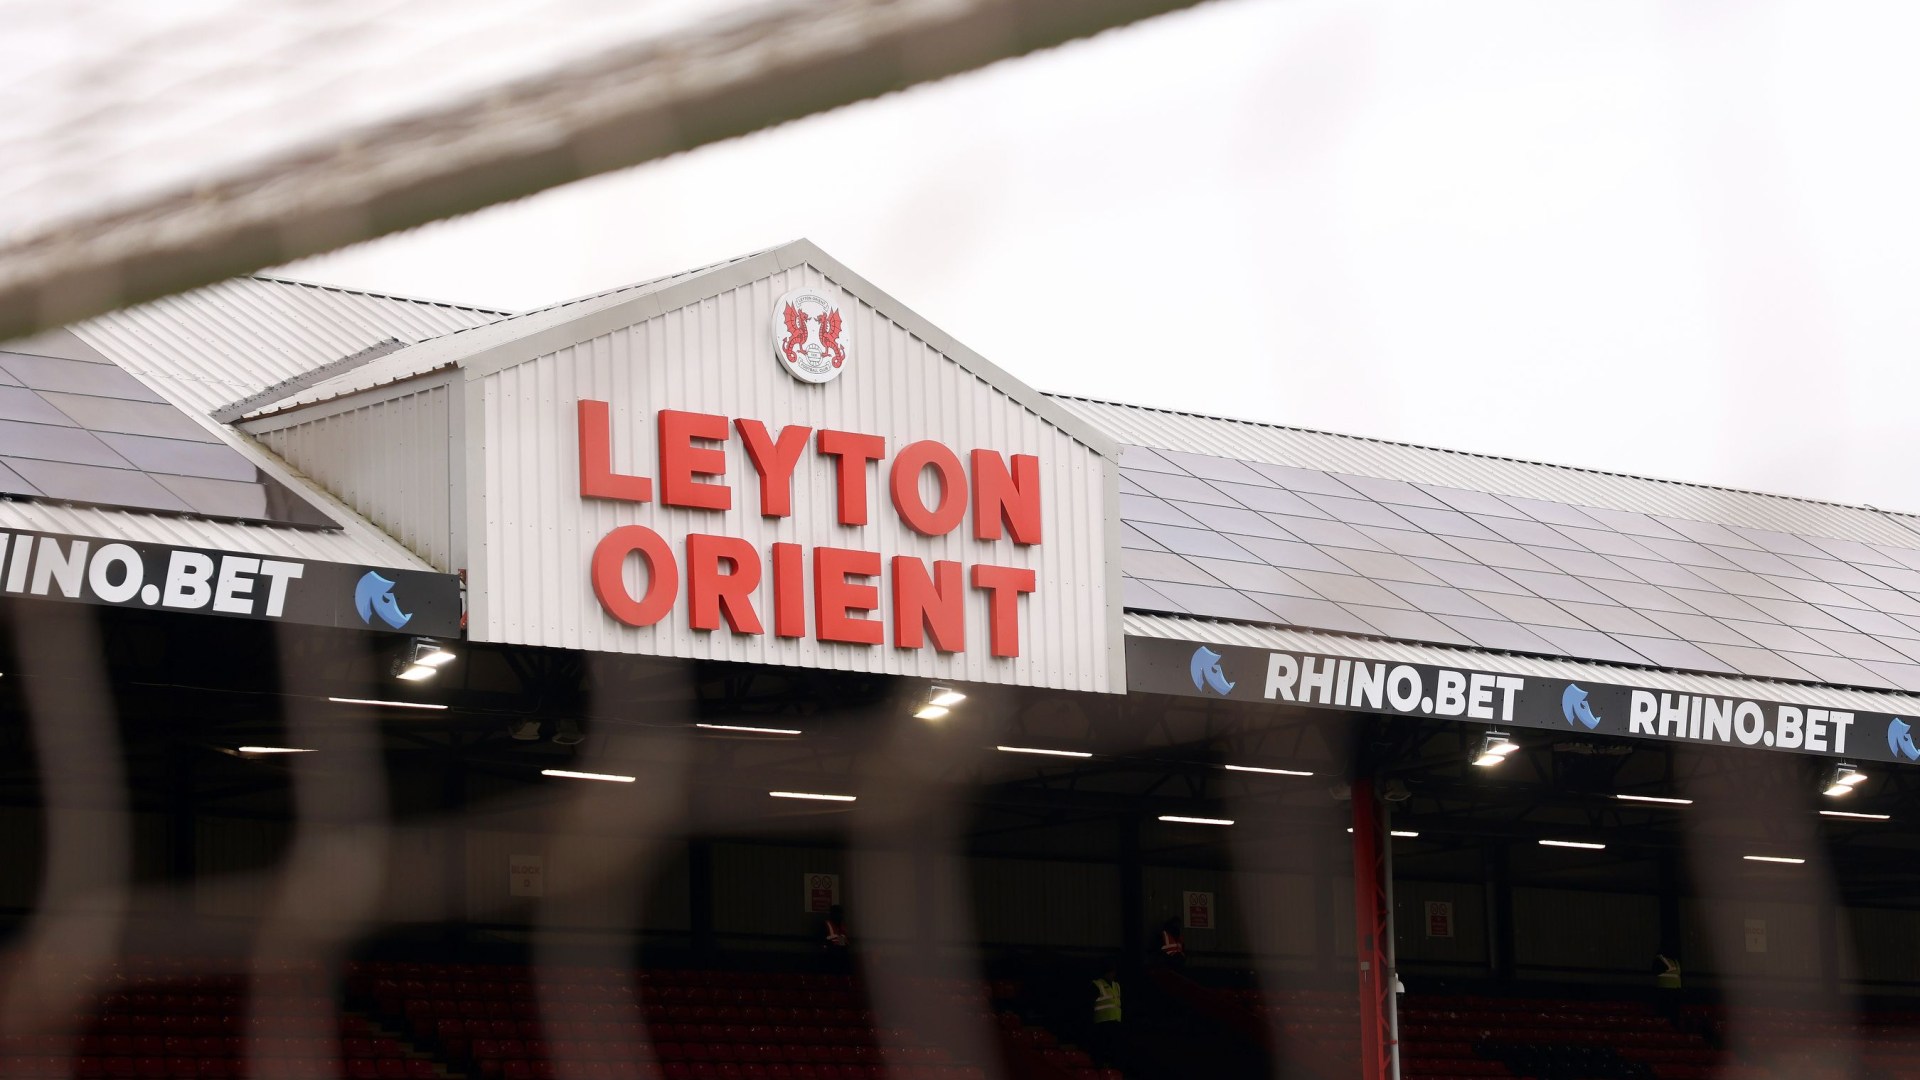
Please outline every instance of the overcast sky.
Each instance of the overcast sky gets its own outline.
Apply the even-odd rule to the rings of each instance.
[[[1920,335],[1920,65],[1911,61],[1920,5],[1740,0],[1648,2],[1218,0],[1193,11],[287,268],[295,277],[513,309],[545,304],[805,236],[1022,380],[1049,390],[1570,464],[1920,511],[1912,425]]]

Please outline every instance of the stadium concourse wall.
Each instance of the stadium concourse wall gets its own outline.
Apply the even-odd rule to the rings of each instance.
[[[855,852],[825,843],[663,838],[647,868],[606,874],[607,862],[630,863],[631,838],[568,836],[572,861],[555,857],[554,834],[524,829],[401,824],[391,830],[381,929],[431,940],[456,924],[475,941],[525,942],[537,919],[579,946],[689,948],[698,922],[692,897],[708,894],[712,944],[724,953],[811,953],[818,918],[802,911],[802,880],[808,874],[838,874],[857,927],[855,874],[885,872],[887,859],[915,859],[913,852]],[[1499,900],[1483,882],[1402,880],[1395,882],[1400,970],[1416,990],[1423,980],[1483,980],[1497,971],[1500,947],[1512,949],[1510,974],[1515,980],[1643,985],[1660,936],[1662,897],[1651,893],[1515,885],[1511,890],[1512,940],[1491,948],[1488,905]],[[1689,985],[1706,986],[1737,977],[1743,986],[1786,991],[1811,985],[1851,985],[1873,993],[1911,992],[1911,972],[1920,966],[1920,910],[1810,905],[1747,896],[1678,899]],[[950,864],[967,882],[919,879],[921,893],[894,900],[926,911],[920,921],[933,944],[996,953],[1042,951],[1093,959],[1144,946],[1144,933],[1126,931],[1120,917],[1121,869],[1111,860],[972,854]],[[1319,874],[1148,864],[1141,868],[1144,909],[1154,921],[1179,910],[1186,892],[1213,893],[1218,926],[1185,933],[1195,966],[1289,972],[1304,981],[1341,980],[1353,954],[1351,883],[1339,865]],[[289,834],[282,820],[197,814],[190,819],[190,853],[169,849],[188,838],[166,814],[141,812],[132,821],[137,879],[158,881],[185,854],[194,884],[179,898],[149,893],[133,916],[175,920],[186,910],[210,923],[247,922],[266,909],[276,882],[269,871],[285,854]],[[0,807],[0,842],[21,866],[39,862],[42,823],[32,810]],[[24,918],[34,907],[39,883],[32,872],[0,875],[0,909]],[[545,899],[511,895],[508,864],[529,855],[543,858]],[[1729,955],[1711,950],[1715,919],[1753,947]],[[1429,934],[1428,902],[1451,904],[1450,937]],[[706,888],[692,887],[695,862],[709,868]],[[910,943],[863,940],[863,946],[882,951]],[[936,898],[965,896],[967,911]],[[591,872],[593,888],[575,888],[579,875]]]

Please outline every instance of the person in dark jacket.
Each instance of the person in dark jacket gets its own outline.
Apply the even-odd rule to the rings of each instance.
[[[1161,926],[1155,944],[1161,963],[1170,968],[1178,970],[1184,967],[1185,955],[1181,926],[1179,918],[1167,918]]]
[[[823,954],[828,970],[838,973],[851,971],[850,938],[842,906],[832,905],[824,922],[822,945]]]

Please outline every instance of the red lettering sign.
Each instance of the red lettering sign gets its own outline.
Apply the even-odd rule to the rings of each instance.
[[[964,652],[969,592],[985,594],[988,649],[996,659],[1020,656],[1020,598],[1037,590],[1033,569],[842,547],[775,542],[763,550],[744,538],[712,532],[687,532],[682,554],[651,527],[625,523],[605,534],[591,554],[590,577],[595,596],[611,617],[631,627],[653,626],[671,613],[685,589],[687,625],[693,630],[758,636],[767,632],[756,598],[768,584],[773,635],[875,647],[890,635],[895,648]],[[814,468],[831,468],[838,525],[859,529],[871,523],[870,466],[887,458],[887,439],[876,435],[790,424],[775,431],[759,420],[662,408],[655,415],[655,477],[616,472],[612,409],[607,401],[578,401],[578,488],[583,498],[638,504],[654,502],[656,478],[661,506],[723,514],[733,508],[725,442],[736,435],[758,482],[760,516],[774,520],[794,516],[793,487],[812,447]],[[907,442],[886,466],[890,503],[900,526],[921,537],[954,537],[971,506],[974,540],[990,543],[1005,537],[1022,548],[1042,542],[1041,470],[1037,456],[976,449],[964,457],[936,439]],[[630,590],[627,574],[637,555],[645,587]]]

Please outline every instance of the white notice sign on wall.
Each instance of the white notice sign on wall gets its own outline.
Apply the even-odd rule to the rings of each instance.
[[[1428,938],[1450,939],[1454,937],[1454,910],[1453,903],[1449,901],[1426,901],[1425,906],[1425,918],[1426,934]]]
[[[1744,921],[1745,951],[1749,953],[1764,953],[1768,952],[1767,925],[1765,919],[1749,918]]]
[[[544,856],[532,855],[509,855],[509,895],[517,897],[544,897]]]
[[[832,907],[840,903],[840,882],[838,874],[813,873],[803,873],[803,911],[812,914],[826,915]]]
[[[1183,896],[1184,918],[1184,927],[1188,929],[1215,929],[1216,925],[1214,893],[1208,892],[1186,891]]]

